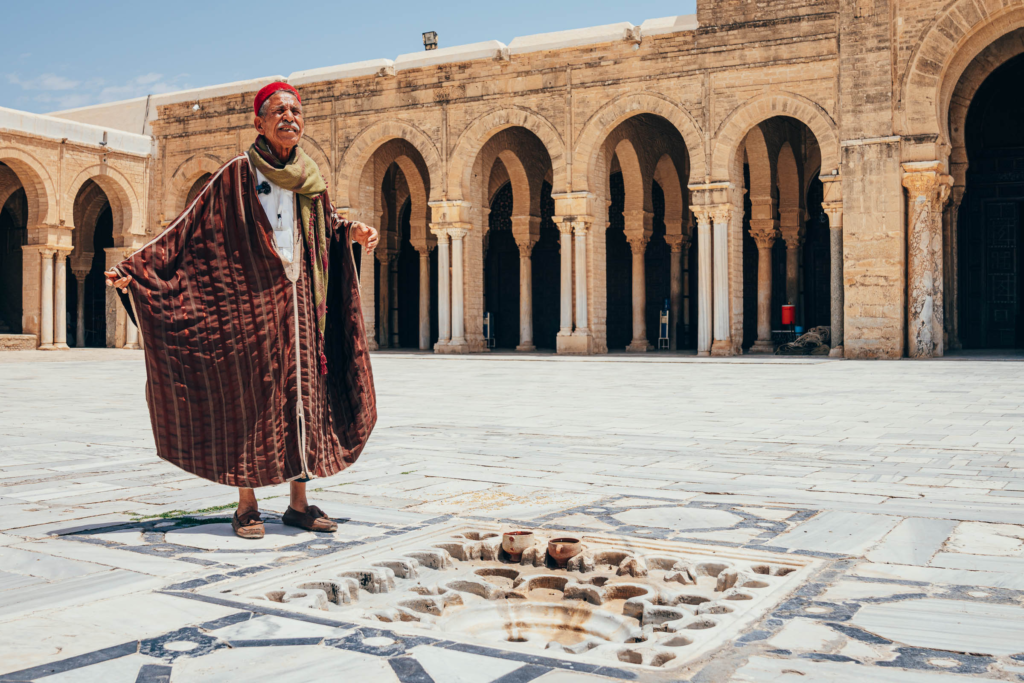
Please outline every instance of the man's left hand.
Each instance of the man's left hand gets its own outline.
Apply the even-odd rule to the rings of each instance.
[[[367,254],[371,254],[377,245],[379,237],[378,231],[372,227],[360,222],[354,222],[351,227],[351,238],[363,246]]]

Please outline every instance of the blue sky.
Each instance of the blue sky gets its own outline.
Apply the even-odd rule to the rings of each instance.
[[[163,3],[113,0],[32,1],[4,4],[4,33],[0,46],[0,105],[39,113],[129,98],[375,58],[393,58],[399,54],[422,50],[422,31],[437,30],[441,47],[496,39],[507,43],[516,36],[626,21],[639,25],[644,19],[695,13],[695,0],[515,0],[512,4],[483,0],[460,0],[445,2],[362,0],[358,2],[177,0]]]

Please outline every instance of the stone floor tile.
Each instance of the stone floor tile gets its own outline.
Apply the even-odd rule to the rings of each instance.
[[[861,554],[892,530],[901,520],[897,517],[882,515],[873,515],[834,511],[823,513],[795,528],[773,539],[771,545],[794,549],[843,554],[857,555]]]
[[[1011,557],[1024,557],[1024,525],[996,524],[972,521],[966,521],[959,524],[950,538],[947,549],[952,552],[967,553],[981,555],[997,555]]]
[[[350,631],[341,628],[274,616],[259,616],[215,630],[209,631],[210,635],[229,641],[264,640],[272,640],[298,638],[342,638]]]
[[[320,646],[275,646],[271,647],[249,647],[219,650],[204,656],[195,658],[181,657],[175,661],[171,676],[171,683],[237,683],[243,680],[249,683],[308,683],[312,681],[358,681],[362,683],[399,683],[399,679],[389,665],[386,659],[345,650]]]
[[[880,636],[912,646],[956,652],[986,654],[995,656],[1017,654],[1024,650],[1024,607],[962,600],[927,598],[894,603],[864,605],[853,617],[851,622]]]
[[[107,567],[117,568],[154,576],[170,576],[200,570],[196,565],[167,558],[128,551],[92,543],[71,540],[55,539],[43,539],[12,547],[22,550],[56,557],[93,563]]]
[[[935,567],[921,567],[872,563],[861,563],[850,572],[856,576],[894,580],[921,582],[929,584],[969,586],[979,586],[1010,589],[1024,591],[1024,576],[1016,572],[1002,572],[939,568]]]
[[[907,518],[902,521],[873,548],[865,556],[873,562],[896,564],[926,565],[934,554],[939,550],[958,524],[951,520],[916,518]]]
[[[47,676],[43,679],[47,683],[137,683],[140,669],[145,665],[162,665],[163,661],[148,656],[137,654],[130,655],[70,670]]]
[[[445,681],[445,683],[489,683],[520,668],[523,664],[518,661],[484,656],[428,646],[419,646],[410,650],[410,654],[420,663],[425,671],[435,681]]]
[[[968,676],[882,667],[868,667],[855,663],[839,663],[816,661],[753,657],[730,678],[730,683],[863,683],[869,681],[873,683],[967,683],[976,679]]]
[[[265,519],[265,536],[261,539],[244,539],[235,535],[230,523],[207,524],[170,531],[165,534],[166,542],[184,546],[209,550],[232,550],[275,549],[316,539],[318,534],[282,524],[267,523]]]

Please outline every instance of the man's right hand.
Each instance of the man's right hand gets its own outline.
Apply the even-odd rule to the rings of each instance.
[[[107,286],[111,286],[121,290],[122,293],[127,294],[128,290],[127,287],[132,282],[132,278],[130,275],[122,276],[115,271],[105,271],[104,274],[107,279],[106,281]]]

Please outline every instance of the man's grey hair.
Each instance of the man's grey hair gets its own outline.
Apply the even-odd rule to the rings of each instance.
[[[260,108],[258,114],[259,118],[264,118],[266,116],[269,104],[272,97],[276,94],[282,92],[286,92],[290,93],[294,95],[291,90],[282,88],[274,91],[265,99]],[[301,107],[301,101],[300,103],[300,109]]]

